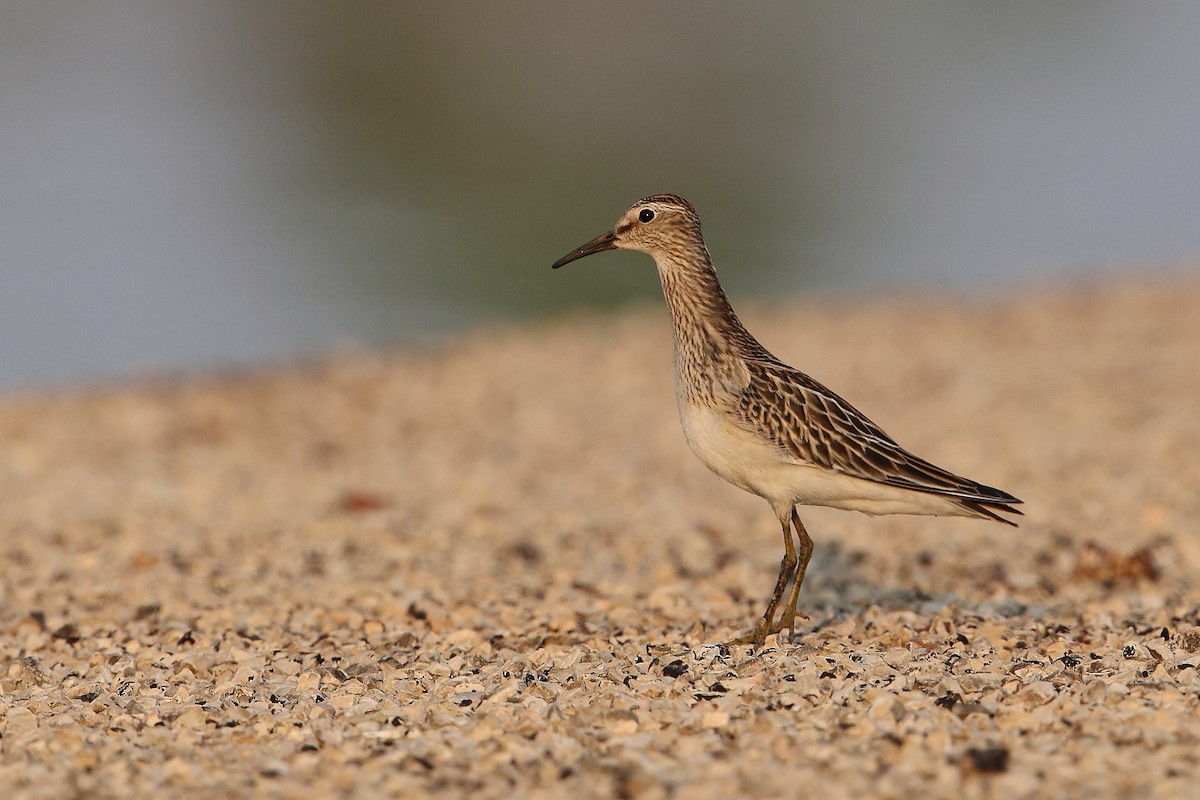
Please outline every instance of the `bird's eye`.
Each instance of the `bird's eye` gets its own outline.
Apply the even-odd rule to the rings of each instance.
[[[648,223],[654,218],[655,214],[654,210],[648,209],[643,209],[639,215],[639,220],[643,223]]]

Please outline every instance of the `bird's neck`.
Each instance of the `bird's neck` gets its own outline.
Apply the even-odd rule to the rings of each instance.
[[[725,356],[752,357],[762,348],[745,328],[734,312],[719,281],[706,248],[700,243],[690,252],[683,256],[657,255],[656,262],[666,302],[672,318],[676,359],[697,367]]]

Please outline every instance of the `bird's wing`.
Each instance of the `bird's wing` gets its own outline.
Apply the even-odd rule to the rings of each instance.
[[[744,426],[771,439],[783,452],[800,462],[813,464],[835,472],[891,486],[958,498],[969,503],[979,503],[1016,512],[1003,506],[1021,501],[1007,493],[954,474],[908,452],[873,422],[834,392],[806,375],[781,363],[750,361],[750,381],[735,399],[737,415]]]

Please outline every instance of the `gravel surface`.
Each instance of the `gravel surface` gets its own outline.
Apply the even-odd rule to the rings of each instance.
[[[1200,281],[1182,278],[1143,285],[1097,284],[980,299],[842,298],[743,308],[745,322],[778,355],[832,386],[919,455],[1026,500],[1021,529],[974,520],[867,516],[818,508],[802,512],[817,549],[802,596],[806,627],[756,648],[715,645],[750,628],[773,585],[782,546],[767,503],[719,482],[687,450],[675,415],[666,314],[660,307],[478,333],[431,350],[350,351],[316,363],[254,371],[0,397],[0,790],[3,798],[328,796],[627,797],[1110,797],[1193,796],[1200,779],[1200,534]]]

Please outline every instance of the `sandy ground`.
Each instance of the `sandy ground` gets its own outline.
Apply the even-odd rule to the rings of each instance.
[[[1054,289],[985,300],[852,298],[744,309],[746,322],[772,350],[842,393],[909,448],[949,468],[1023,497],[1027,514],[1019,530],[975,520],[883,517],[813,508],[802,515],[818,546],[801,602],[811,619],[792,641],[774,636],[760,649],[714,645],[749,628],[769,594],[782,548],[766,503],[719,482],[687,450],[675,416],[666,312],[658,307],[476,334],[439,349],[347,353],[324,362],[245,374],[8,396],[0,399],[0,790],[4,798],[464,795],[483,797],[853,797],[1193,796],[1200,779],[1200,420],[1200,281],[1182,278],[1141,286],[1116,284]]]

